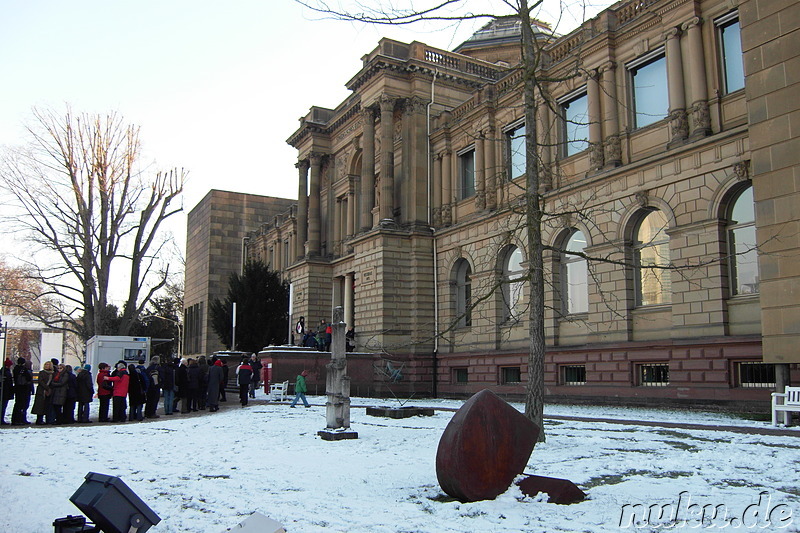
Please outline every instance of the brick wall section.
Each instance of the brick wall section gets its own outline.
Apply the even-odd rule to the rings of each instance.
[[[739,7],[745,70],[752,153],[751,168],[756,205],[757,237],[760,249],[759,260],[764,352],[764,361],[777,363],[800,362],[800,222],[800,84],[800,4],[795,0],[744,0]]]

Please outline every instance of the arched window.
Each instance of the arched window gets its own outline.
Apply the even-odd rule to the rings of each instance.
[[[586,259],[578,255],[569,252],[576,252],[583,253],[587,243],[584,233],[574,229],[566,243],[564,252],[561,257],[561,277],[563,310],[565,314],[575,314],[588,312],[588,265]]]
[[[666,216],[660,210],[651,210],[639,223],[635,234],[634,247],[634,260],[636,273],[636,293],[637,305],[643,306],[665,304],[671,303],[671,274],[669,270],[655,267],[666,267],[670,264],[669,245],[669,238],[666,232],[668,224]]]
[[[729,207],[727,233],[730,273],[731,295],[753,294],[759,292],[759,283],[756,244],[755,215],[752,186],[740,192]]]
[[[459,259],[455,266],[456,294],[456,315],[459,327],[466,327],[471,326],[472,322],[471,311],[471,268],[467,259]]]
[[[521,250],[517,247],[513,247],[506,252],[503,273],[503,282],[502,289],[504,304],[504,322],[511,321],[515,321],[520,318],[522,310],[522,300],[523,280],[521,279],[525,272],[522,263],[523,258]]]

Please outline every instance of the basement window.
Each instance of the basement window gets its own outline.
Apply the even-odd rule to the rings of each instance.
[[[565,365],[561,367],[561,374],[562,384],[571,386],[578,385],[586,385],[586,370],[585,365]]]
[[[776,384],[775,381],[775,366],[771,364],[756,362],[738,362],[736,365],[736,371],[737,381],[740,387],[747,388],[774,388]]]
[[[501,384],[517,384],[521,382],[521,372],[519,367],[501,367],[500,374]]]
[[[669,364],[641,364],[638,366],[639,384],[640,386],[659,387],[669,385]]]

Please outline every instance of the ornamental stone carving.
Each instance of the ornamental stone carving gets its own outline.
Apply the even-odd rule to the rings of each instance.
[[[711,126],[711,118],[708,103],[703,100],[695,103],[692,108],[693,125],[695,129],[705,132],[710,132]]]
[[[736,177],[737,181],[746,181],[750,179],[750,160],[746,160],[734,164],[733,169],[734,176]]]
[[[649,196],[647,191],[640,191],[635,194],[635,201],[641,208],[645,208],[649,206]]]
[[[475,200],[476,208],[479,209],[485,209],[486,205],[486,199],[485,192],[483,191],[477,191],[476,194]]]
[[[670,113],[669,116],[671,123],[671,136],[673,141],[678,141],[686,139],[688,137],[689,127],[687,115],[684,109],[679,109]]]
[[[591,143],[590,146],[589,159],[590,157],[590,167],[593,169],[597,169],[602,168],[604,163],[603,150],[603,146],[599,143]]]
[[[619,135],[612,135],[607,138],[605,142],[605,159],[607,164],[619,164],[621,161],[621,143]]]

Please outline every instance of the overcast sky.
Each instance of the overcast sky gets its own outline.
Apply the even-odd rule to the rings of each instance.
[[[311,106],[334,107],[349,95],[344,85],[360,68],[360,57],[374,49],[382,35],[406,42],[417,40],[444,49],[453,49],[485,22],[469,22],[457,27],[373,27],[323,19],[290,0],[232,0],[227,2],[200,0],[0,0],[0,145],[18,145],[33,106],[63,110],[68,103],[75,112],[104,113],[113,109],[140,127],[147,161],[157,162],[155,168],[183,167],[190,172],[183,203],[187,213],[212,188],[296,199],[296,151],[285,142]],[[508,13],[500,0],[477,0],[465,2],[473,12]],[[185,213],[170,224],[181,246],[185,243]],[[548,0],[542,19],[554,22],[559,11],[559,0]],[[569,8],[580,17],[583,5]]]

